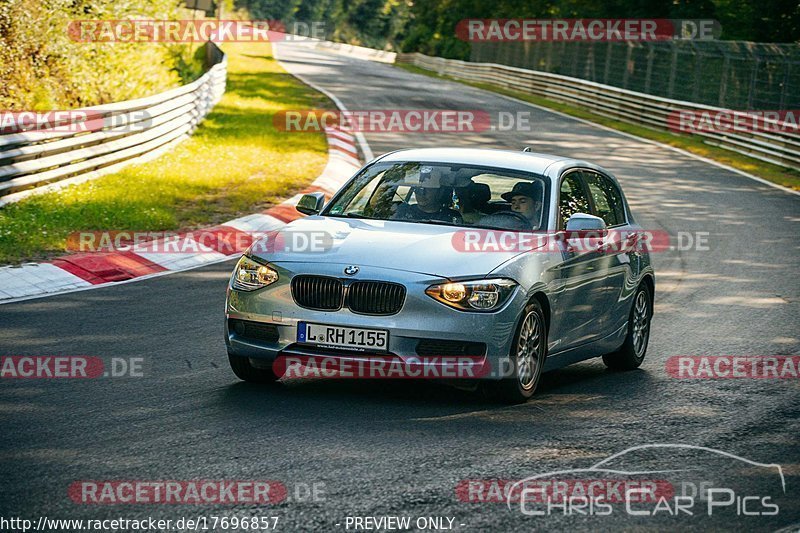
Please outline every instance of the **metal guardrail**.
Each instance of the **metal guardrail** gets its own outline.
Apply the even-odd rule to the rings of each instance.
[[[653,41],[474,41],[470,43],[469,61],[500,64],[577,78],[666,98],[731,109],[788,110],[800,108],[800,43],[764,43],[724,40],[673,39]]]
[[[20,192],[75,178],[82,179],[115,171],[132,162],[141,162],[162,152],[187,138],[224,94],[227,74],[227,58],[215,43],[209,42],[205,45],[207,71],[194,82],[148,97],[79,109],[88,114],[93,125],[85,131],[68,126],[76,122],[68,122],[49,131],[35,131],[0,135],[0,206],[25,194]]]
[[[312,39],[307,39],[306,45],[327,51],[356,58],[385,63],[396,63],[397,52],[391,52],[342,43]]]
[[[731,110],[664,98],[570,77],[491,63],[476,63],[432,57],[417,53],[397,55],[397,62],[411,64],[458,79],[489,84],[530,94],[538,95],[556,101],[577,105],[596,114],[629,123],[667,130],[678,126],[675,114],[681,111],[720,113]],[[700,136],[706,144],[717,146],[764,161],[792,168],[800,166],[800,134],[793,132],[740,131],[732,132],[699,131],[685,135]],[[778,125],[776,121],[766,121]]]

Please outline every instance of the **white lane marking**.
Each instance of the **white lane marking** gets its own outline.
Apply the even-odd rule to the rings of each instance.
[[[279,56],[278,50],[279,46],[277,43],[273,43],[272,49],[273,51],[273,56],[285,70],[304,83],[309,86],[325,95],[332,100],[337,107],[342,111],[348,111],[347,107],[332,93],[316,84],[300,74],[293,72],[284,64]],[[362,132],[356,132],[355,134],[366,163],[370,161],[374,158],[373,153]]]

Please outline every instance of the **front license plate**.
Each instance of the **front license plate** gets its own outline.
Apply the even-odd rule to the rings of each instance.
[[[356,351],[388,351],[389,332],[385,330],[356,328],[311,323],[299,322],[297,332],[297,343],[348,349]]]

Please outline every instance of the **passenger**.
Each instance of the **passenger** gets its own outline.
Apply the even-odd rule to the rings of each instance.
[[[519,182],[515,184],[511,191],[502,194],[501,197],[511,204],[511,211],[522,215],[530,221],[533,229],[539,229],[541,219],[543,202],[543,184],[539,181],[532,182]]]

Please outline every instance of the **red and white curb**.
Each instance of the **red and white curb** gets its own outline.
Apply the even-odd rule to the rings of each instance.
[[[220,239],[219,246],[209,245],[207,238],[201,243],[193,241],[192,231],[181,235],[181,249],[196,249],[197,253],[176,253],[124,251],[79,253],[63,256],[44,263],[28,263],[21,266],[0,267],[0,304],[69,291],[82,290],[185,270],[238,257],[245,248],[231,248],[230,242],[246,242],[247,238],[235,239],[236,233],[248,234],[278,230],[287,223],[303,216],[294,207],[303,193],[323,191],[328,199],[361,167],[354,135],[341,129],[330,128],[325,130],[328,143],[328,161],[323,171],[311,185],[295,196],[261,213],[244,216],[213,227],[202,230],[205,235],[219,233]]]

